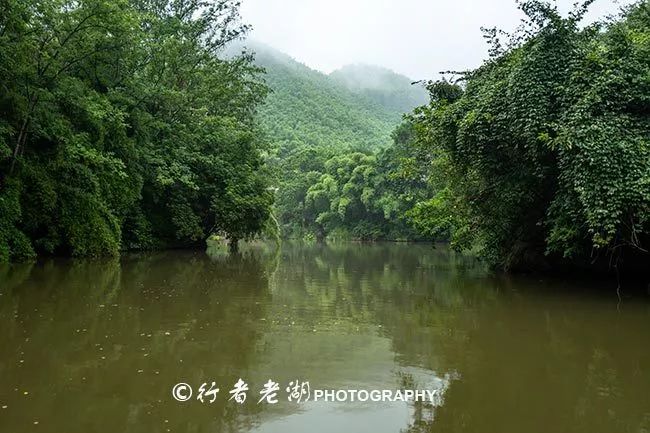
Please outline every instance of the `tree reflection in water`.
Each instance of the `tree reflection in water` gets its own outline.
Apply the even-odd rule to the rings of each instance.
[[[243,245],[237,256],[213,247],[208,253],[180,251],[125,256],[119,260],[50,260],[31,265],[1,266],[0,324],[0,407],[0,431],[28,431],[37,420],[40,431],[82,433],[97,431],[154,432],[178,431],[199,432],[325,432],[342,430],[376,432],[637,432],[649,429],[650,349],[645,331],[650,315],[647,300],[626,299],[618,310],[615,294],[593,290],[595,283],[491,275],[475,259],[430,246],[383,244],[308,245],[285,243],[281,249],[262,244]],[[363,403],[295,405],[287,402],[283,387],[295,379],[309,380],[313,389],[442,389],[445,395],[437,404]],[[194,385],[214,380],[221,390],[214,404],[180,403],[171,398],[171,386],[182,381]],[[277,405],[256,404],[263,384],[270,379],[282,384]],[[228,401],[228,391],[240,377],[250,385],[248,400],[243,406]]]

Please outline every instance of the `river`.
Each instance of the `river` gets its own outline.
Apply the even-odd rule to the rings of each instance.
[[[0,267],[0,432],[104,433],[209,432],[303,433],[307,432],[394,433],[398,432],[547,433],[617,433],[650,431],[650,303],[646,294],[616,296],[616,283],[609,281],[491,275],[478,260],[428,245],[376,244],[305,245],[286,243],[279,250],[263,245],[246,246],[238,256],[229,256],[217,248],[205,252],[185,251],[127,255],[111,260],[54,260]],[[314,400],[318,390],[407,390],[435,390],[434,401]],[[263,399],[260,392],[268,382],[277,383],[276,404]],[[240,405],[230,392],[240,379],[250,388]],[[177,395],[179,402],[171,391],[179,382],[190,386]]]

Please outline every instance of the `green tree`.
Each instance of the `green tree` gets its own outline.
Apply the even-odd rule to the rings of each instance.
[[[199,244],[215,230],[235,239],[257,234],[268,218],[272,201],[262,156],[263,145],[255,119],[256,109],[267,93],[251,55],[243,54],[225,61],[220,54],[228,43],[242,36],[248,28],[239,23],[237,1],[44,0],[16,1],[3,2],[0,20],[0,70],[5,76],[0,94],[0,258],[23,258],[39,253],[61,253],[77,255],[116,254],[120,249]]]
[[[587,265],[601,257],[646,263],[650,216],[650,80],[650,2],[642,1],[630,7],[619,20],[580,28],[579,24],[591,1],[580,5],[566,18],[546,2],[531,0],[519,3],[528,18],[528,26],[502,45],[495,30],[486,31],[491,43],[493,57],[478,69],[462,75],[463,89],[444,83],[431,83],[432,104],[415,112],[419,144],[430,152],[429,165],[434,165],[448,177],[434,200],[418,205],[417,217],[428,230],[449,227],[461,246],[479,246],[492,265],[508,269],[530,269],[562,264]]]

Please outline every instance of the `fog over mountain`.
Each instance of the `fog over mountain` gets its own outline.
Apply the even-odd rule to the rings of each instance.
[[[329,76],[350,90],[364,95],[383,106],[394,111],[407,112],[418,106],[423,105],[428,102],[428,93],[422,85],[403,75],[394,72],[387,68],[364,64],[354,64],[345,66],[331,73]]]
[[[258,41],[248,40],[230,46],[230,55],[245,49],[255,54],[255,63],[265,69],[264,78],[271,91],[265,103],[259,109],[259,119],[275,150],[286,153],[297,147],[308,146],[342,149],[375,149],[384,147],[391,142],[390,135],[400,121],[402,115],[427,102],[427,93],[421,85],[413,85],[411,79],[382,67],[367,65],[348,65],[328,75],[308,67],[284,53]]]
[[[497,27],[506,31],[513,31],[524,17],[514,0],[378,0],[242,0],[242,20],[253,27],[251,37],[269,44],[314,69],[329,73],[346,65],[361,63],[383,66],[417,80],[437,78],[440,71],[472,69],[480,65],[487,56],[488,48],[482,36],[481,27]],[[630,4],[632,0],[595,0],[585,20],[586,23],[617,12],[621,6]],[[568,14],[576,0],[557,0],[553,2],[564,15]]]

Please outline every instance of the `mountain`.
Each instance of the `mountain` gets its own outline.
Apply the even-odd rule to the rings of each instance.
[[[328,148],[334,150],[374,150],[385,147],[391,143],[391,133],[400,122],[402,114],[415,106],[401,100],[396,104],[396,95],[408,94],[411,87],[409,79],[376,67],[372,78],[378,77],[372,90],[361,86],[361,77],[345,73],[351,68],[344,68],[331,76],[312,69],[281,52],[256,41],[247,41],[244,46],[255,53],[255,63],[266,70],[265,80],[271,91],[266,102],[260,109],[260,119],[264,130],[280,154],[285,154],[295,148],[313,147]]]
[[[429,95],[422,85],[412,84],[412,80],[405,76],[396,73],[388,69],[376,66],[360,64],[345,66],[331,73],[330,77],[344,86],[350,91],[364,95],[371,100],[391,111],[400,112],[411,112],[415,107],[427,104]]]
[[[244,44],[246,51],[255,53],[255,63],[265,70],[264,79],[271,92],[258,111],[258,118],[271,147],[266,159],[275,187],[274,214],[283,237],[321,239],[326,236],[342,239],[415,238],[404,222],[393,217],[409,206],[402,206],[401,194],[389,188],[392,166],[384,155],[394,155],[392,134],[402,122],[402,115],[427,101],[408,78],[382,68],[367,66],[348,66],[328,75],[315,70],[270,47],[254,41],[249,41]],[[371,199],[378,201],[379,205],[371,204]],[[236,52],[241,52],[243,46],[238,46]]]

